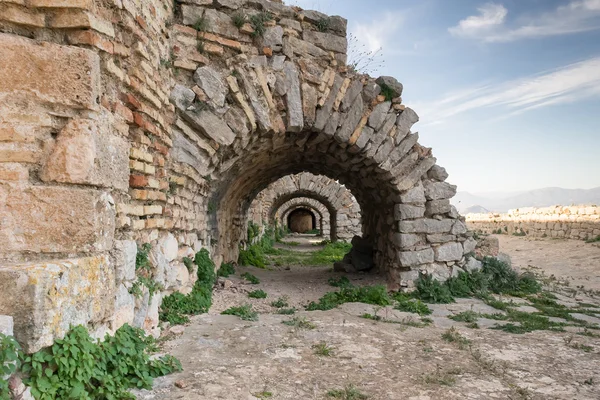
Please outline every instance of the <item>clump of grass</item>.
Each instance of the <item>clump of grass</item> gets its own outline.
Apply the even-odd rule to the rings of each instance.
[[[316,22],[316,26],[317,28],[320,32],[324,32],[328,30],[330,26],[331,23],[329,18],[321,18]]]
[[[441,303],[445,304],[454,302],[454,299],[447,285],[441,283],[433,278],[430,274],[419,278],[415,283],[418,297],[424,301],[430,303]]]
[[[473,311],[469,310],[470,311],[465,311],[449,317],[451,319],[455,321],[462,322],[472,323],[476,322],[479,316],[479,314]]]
[[[239,317],[243,320],[250,321],[258,321],[258,313],[252,309],[252,306],[248,304],[242,306],[236,307],[231,307],[220,314],[225,315],[234,315]]]
[[[511,333],[520,334],[530,332],[537,330],[544,330],[563,331],[564,324],[552,322],[546,316],[513,310],[509,309],[507,312],[506,320],[512,321],[506,324],[494,327],[491,329],[496,329]]]
[[[402,293],[395,293],[392,297],[397,302],[394,308],[398,310],[407,312],[416,313],[420,315],[429,315],[433,312],[427,305],[420,300],[410,298],[410,296]]]
[[[246,14],[242,12],[237,12],[232,15],[232,21],[234,25],[238,28],[240,28],[246,23],[248,19]]]
[[[316,344],[311,347],[314,349],[314,354],[321,356],[331,356],[333,353],[333,349],[332,347],[327,345],[326,343],[322,342],[323,343]]]
[[[294,317],[294,318],[290,320],[282,321],[282,323],[288,326],[294,327],[298,329],[303,329],[312,330],[316,328],[316,325],[310,321],[303,317]]]
[[[596,338],[600,338],[600,334],[595,334],[597,333],[592,332],[586,328],[584,328],[584,330],[580,332],[578,332],[579,335]]]
[[[266,292],[260,289],[256,290],[255,290],[248,293],[248,297],[250,298],[261,299],[267,298],[267,296],[268,296]]]
[[[455,328],[456,327],[452,327],[446,331],[441,335],[442,339],[448,342],[457,344],[460,349],[466,349],[471,343],[471,341],[460,334]]]
[[[335,389],[327,391],[327,397],[345,400],[367,400],[368,396],[360,392],[354,385],[350,384],[343,389]]]
[[[383,95],[384,96],[386,101],[390,101],[394,98],[395,92],[391,87],[384,83],[383,83],[379,85],[381,88],[380,96],[381,95]]]
[[[586,240],[585,243],[591,243],[600,242],[600,235],[599,235],[594,238]]]
[[[280,297],[278,298],[270,304],[272,307],[279,308],[288,307],[289,304],[288,303],[287,297]]]
[[[349,279],[345,276],[340,276],[342,277],[335,279],[337,278],[332,277],[328,279],[328,283],[330,286],[337,287],[344,287],[349,286],[351,285]]]
[[[273,394],[272,392],[266,391],[261,391],[263,392],[253,393],[252,395],[257,398],[261,399],[265,399],[272,398]]]
[[[249,21],[254,31],[252,34],[253,37],[262,37],[266,31],[265,23],[273,19],[272,15],[267,12],[260,12],[260,13],[253,15],[249,17]]]
[[[235,274],[235,269],[232,263],[223,263],[219,269],[217,275],[220,277],[224,277],[226,278],[230,276]]]
[[[351,302],[357,302],[376,305],[385,306],[390,305],[392,301],[387,292],[387,289],[382,285],[378,285],[374,286],[354,287],[343,287],[337,292],[331,292],[327,293],[316,302],[311,302],[306,308],[307,311],[311,311],[320,310],[324,311],[332,309],[344,303]]]
[[[290,246],[295,247],[300,245],[300,243],[295,241],[288,241],[284,242],[286,245]]]
[[[247,272],[244,273],[240,276],[252,284],[258,284],[260,283],[260,279],[253,275]]]
[[[459,375],[462,373],[461,369],[457,367],[448,369],[444,371],[439,368],[439,365],[434,373],[426,374],[423,377],[423,382],[427,384],[434,384],[448,386],[453,386],[456,382],[455,375]]]
[[[205,32],[208,28],[208,22],[205,17],[200,17],[202,18],[197,19],[193,26],[194,29],[199,32]]]
[[[307,265],[325,265],[332,264],[343,259],[346,254],[351,250],[352,246],[351,244],[343,241],[339,241],[326,244],[324,248],[312,253],[310,257],[306,261]]]
[[[478,329],[480,328],[477,322],[472,322],[465,325],[469,328],[474,329]]]
[[[296,311],[296,309],[294,308],[281,308],[277,310],[277,314],[286,315],[293,315]]]

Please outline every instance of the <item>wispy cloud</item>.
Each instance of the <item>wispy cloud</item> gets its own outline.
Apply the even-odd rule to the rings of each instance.
[[[502,4],[488,3],[478,9],[479,15],[470,16],[460,21],[456,26],[449,28],[449,32],[454,36],[478,40],[486,42],[508,42],[523,39],[544,37],[577,33],[600,29],[600,0],[570,0],[566,5],[560,6],[552,11],[533,16],[519,16],[510,25],[507,20],[508,11]]]
[[[421,120],[427,124],[433,124],[440,123],[456,115],[480,109],[497,109],[499,115],[512,115],[547,106],[569,103],[600,96],[600,56],[565,66],[551,71],[498,84],[490,84],[466,89],[456,92],[437,101],[419,104],[415,104],[415,109],[421,112]]]

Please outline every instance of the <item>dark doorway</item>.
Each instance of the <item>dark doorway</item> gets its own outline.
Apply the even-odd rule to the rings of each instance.
[[[288,214],[287,221],[288,227],[291,232],[304,233],[316,229],[316,218],[313,212],[305,208],[298,208]]]

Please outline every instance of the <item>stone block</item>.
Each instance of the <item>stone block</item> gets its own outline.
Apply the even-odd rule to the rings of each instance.
[[[450,232],[455,221],[447,219],[442,220],[428,219],[420,219],[422,220],[408,221],[399,221],[399,231],[402,233],[426,233],[431,234],[446,233],[450,233]]]
[[[85,184],[127,190],[129,186],[129,159],[130,145],[124,138],[112,134],[108,123],[89,119],[81,119],[77,118],[70,120],[66,126],[61,130],[55,143],[43,166],[41,174],[41,180],[68,183]]]
[[[194,80],[199,87],[203,90],[206,95],[215,106],[219,107],[223,107],[225,103],[225,99],[228,89],[223,80],[221,74],[211,67],[205,66],[197,69],[194,74]]]
[[[0,184],[0,204],[2,204],[2,223],[0,227],[0,243],[2,243],[2,251],[12,252],[23,251],[51,253],[69,252],[74,253],[105,251],[112,249],[115,226],[115,206],[112,197],[107,193],[95,190],[74,188],[33,186],[24,188],[7,184]]]
[[[100,69],[99,56],[92,51],[76,47],[66,46],[48,43],[39,44],[32,40],[1,33],[0,38],[0,48],[2,48],[2,63],[0,63],[0,93],[25,94],[36,98],[43,102],[59,104],[76,108],[91,109],[97,109],[97,99],[100,93]]]
[[[128,282],[133,282],[136,278],[135,272],[136,264],[137,246],[135,241],[131,240],[114,240],[114,247],[110,254],[111,258],[111,263],[115,269],[115,279],[117,283]]]
[[[451,199],[456,193],[457,186],[449,184],[445,182],[434,182],[426,181],[424,185],[425,191],[425,195],[428,200],[436,200]]]
[[[464,269],[468,272],[473,272],[481,270],[482,266],[483,266],[482,262],[472,257],[470,257],[464,267]]]
[[[451,210],[450,200],[431,200],[426,203],[426,208],[427,216],[430,216],[449,213]]]
[[[407,219],[413,219],[422,218],[425,213],[425,207],[406,204],[396,204],[394,210],[394,216],[396,221]]]
[[[115,300],[115,304],[113,324],[112,329],[116,330],[125,324],[133,324],[135,312],[135,297],[129,293],[129,289],[122,283],[117,285]]]
[[[180,84],[176,84],[171,92],[170,100],[178,109],[182,111],[186,111],[193,103],[196,95],[192,90]]]
[[[455,242],[449,242],[451,243],[446,243],[439,246],[435,248],[435,261],[458,261],[462,258],[463,254],[463,247],[461,243]]]
[[[13,317],[5,315],[0,315],[0,333],[5,335],[8,336],[12,336],[14,333],[14,324]]]
[[[166,236],[159,240],[158,244],[158,248],[164,255],[168,263],[176,259],[178,254],[178,244],[177,240],[173,234],[169,233]]]
[[[402,203],[419,203],[424,204],[426,201],[423,185],[420,182],[412,188],[401,194],[400,198]]]
[[[304,30],[303,35],[304,40],[313,44],[325,50],[332,51],[337,53],[341,53],[346,54],[348,45],[346,38],[334,34],[316,31]]]
[[[376,79],[376,83],[380,85],[380,86],[384,85],[391,89],[392,93],[392,97],[396,98],[401,96],[403,91],[403,85],[399,82],[398,82],[396,78],[389,76],[382,76]]]
[[[60,338],[74,325],[99,325],[111,319],[114,311],[115,297],[115,280],[114,271],[107,256],[97,256],[41,263],[0,266],[0,308],[14,317],[15,324],[15,336],[27,352],[31,353],[52,344],[55,339]]]
[[[401,249],[404,250],[408,249],[414,246],[419,244],[422,240],[420,236],[415,234],[394,233],[392,239],[394,244]]]
[[[477,246],[477,242],[476,240],[472,238],[468,238],[464,243],[463,241],[463,254],[467,254],[473,252]]]
[[[434,262],[434,253],[433,249],[429,248],[422,250],[414,251],[398,252],[398,258],[400,263],[402,267],[412,267],[430,263]]]

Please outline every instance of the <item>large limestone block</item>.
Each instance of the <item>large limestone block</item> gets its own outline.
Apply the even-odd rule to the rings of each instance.
[[[137,245],[135,241],[131,240],[116,240],[114,243],[114,247],[110,254],[111,256],[111,262],[115,269],[115,278],[117,283],[126,282],[133,282],[136,278],[135,272],[136,266]]]
[[[129,184],[129,143],[124,138],[112,134],[107,124],[96,120],[75,118],[71,120],[60,132],[56,141],[42,169],[41,178],[45,181],[84,184],[128,190]]]
[[[12,336],[14,333],[14,322],[12,317],[10,316],[4,315],[0,315],[0,334],[3,334],[8,336]]]
[[[0,38],[0,47],[2,54],[0,65],[0,93],[24,94],[34,97],[43,102],[54,103],[76,108],[91,109],[97,109],[97,99],[100,93],[100,69],[99,56],[92,51],[76,47],[58,45],[45,42],[39,44],[32,40],[17,36],[1,33]]]
[[[463,247],[461,243],[455,242],[449,242],[451,243],[446,243],[439,246],[435,248],[435,261],[457,261],[461,259],[463,255]]]
[[[428,200],[437,200],[450,199],[456,194],[457,186],[449,184],[445,182],[434,182],[426,181],[424,185],[425,189],[425,195]]]
[[[133,324],[135,313],[135,297],[130,293],[128,288],[123,284],[118,284],[116,291],[114,317],[112,329],[116,330],[125,324]]]
[[[401,266],[406,267],[411,267],[434,262],[434,253],[433,249],[429,248],[423,250],[399,252],[398,256]]]
[[[99,325],[111,319],[115,308],[115,280],[114,271],[107,256],[98,256],[42,263],[7,266],[0,267],[0,309],[14,317],[15,325],[15,336],[27,352],[34,352],[53,343],[56,338],[61,338],[74,325]]]
[[[223,81],[221,74],[209,66],[205,66],[197,69],[194,74],[194,80],[198,86],[202,89],[209,99],[218,107],[223,107],[225,103],[225,98],[228,91],[227,87]]]
[[[315,31],[305,30],[303,33],[303,39],[325,50],[332,51],[339,53],[346,53],[347,49],[347,38],[328,33],[321,32]]]
[[[199,111],[195,110],[193,111],[188,111],[183,114],[184,118],[195,128],[198,129],[208,137],[216,141],[217,143],[228,146],[234,141],[235,135],[231,129],[223,119],[217,116],[210,111],[206,110],[201,110]]]
[[[48,187],[38,186],[26,187],[4,184],[0,186],[0,235],[1,251],[24,251],[53,253],[64,252],[71,252],[75,253],[104,251],[112,249],[115,226],[115,208],[113,198],[107,193],[95,190],[67,187]]]

